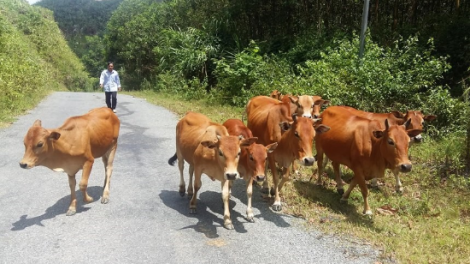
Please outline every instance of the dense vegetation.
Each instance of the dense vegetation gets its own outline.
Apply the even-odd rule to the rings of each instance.
[[[91,88],[91,82],[82,64],[68,46],[56,24],[50,11],[39,7],[33,7],[23,0],[0,0],[0,122],[3,122],[29,108],[35,105],[44,95],[53,90],[85,90]]]
[[[105,58],[103,52],[104,48],[101,42],[101,38],[104,33],[107,23],[113,11],[118,7],[122,0],[104,0],[100,1],[92,0],[43,0],[36,3],[35,6],[40,6],[53,11],[54,18],[65,37],[69,45],[85,65],[88,72],[94,77],[98,76],[105,64]]]
[[[113,14],[107,26],[105,41],[106,56],[120,64],[127,85],[135,89],[150,88],[178,92],[191,98],[203,96],[242,107],[250,97],[277,89],[285,93],[316,94],[332,100],[334,104],[344,104],[366,110],[383,111],[416,108],[439,115],[437,135],[442,129],[455,131],[465,129],[466,106],[459,98],[466,86],[464,79],[469,76],[470,25],[467,18],[470,12],[470,1],[372,1],[370,13],[370,24],[365,57],[362,63],[358,59],[358,37],[356,32],[360,26],[362,7],[362,1],[228,1],[179,1],[125,0]]]

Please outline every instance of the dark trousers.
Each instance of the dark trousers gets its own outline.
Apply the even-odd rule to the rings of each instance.
[[[105,100],[108,108],[115,109],[117,104],[117,92],[105,92]]]

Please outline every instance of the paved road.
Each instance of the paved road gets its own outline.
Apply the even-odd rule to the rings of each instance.
[[[0,198],[0,263],[179,263],[374,263],[379,254],[378,250],[359,244],[345,241],[339,237],[327,236],[319,232],[304,230],[303,220],[273,212],[259,195],[259,190],[255,189],[253,203],[256,223],[250,223],[245,220],[246,200],[243,180],[236,180],[230,204],[235,230],[226,230],[223,226],[223,208],[221,197],[220,184],[204,176],[198,202],[198,215],[188,214],[188,199],[178,195],[178,168],[167,165],[167,159],[175,153],[175,127],[178,118],[166,109],[149,104],[145,100],[121,94],[118,95],[118,115],[121,121],[121,130],[111,183],[110,202],[105,205],[99,203],[105,171],[100,158],[96,160],[89,182],[89,193],[96,201],[84,205],[78,192],[77,214],[69,217],[65,215],[69,203],[70,195],[66,174],[54,172],[44,167],[39,167],[28,170],[21,169],[18,163],[23,155],[24,149],[22,141],[26,132],[36,119],[41,119],[43,127],[52,128],[60,126],[67,117],[86,113],[91,108],[104,106],[104,93],[77,93],[57,92],[48,97],[26,115],[21,117],[8,128],[0,130],[0,175],[1,179]]]

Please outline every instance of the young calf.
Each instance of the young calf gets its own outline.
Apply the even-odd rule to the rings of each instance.
[[[238,165],[238,171],[241,177],[246,181],[247,187],[247,220],[254,223],[254,217],[252,209],[252,189],[253,181],[261,182],[265,180],[265,168],[267,156],[275,150],[278,144],[276,143],[272,143],[265,147],[263,144],[253,144],[247,147],[243,147],[241,150],[241,154]],[[237,119],[230,119],[222,124],[227,128],[229,134],[233,136],[242,136],[245,138],[253,137],[251,131],[245,126],[241,120]]]
[[[220,180],[222,188],[222,197],[224,204],[224,226],[228,229],[233,229],[233,225],[230,218],[229,201],[230,181],[235,180],[239,175],[237,169],[241,152],[241,147],[247,147],[255,142],[256,138],[243,139],[239,137],[229,135],[225,127],[216,123],[210,121],[210,119],[203,115],[198,113],[189,112],[177,123],[176,134],[176,154],[168,161],[171,166],[178,159],[180,174],[180,193],[185,191],[183,173],[184,160],[190,164],[190,177],[194,170],[194,177],[193,192],[190,204],[190,213],[196,213],[197,194],[202,185],[201,178],[202,172],[214,180]]]
[[[33,125],[28,131],[24,139],[25,151],[24,157],[20,162],[21,168],[29,169],[38,166],[44,166],[55,171],[62,171],[68,174],[69,185],[71,193],[71,201],[66,215],[70,216],[76,214],[76,194],[75,190],[76,182],[75,176],[78,171],[82,169],[82,177],[79,184],[80,189],[82,192],[84,202],[88,203],[93,201],[93,198],[88,195],[87,191],[88,181],[95,158],[101,157],[105,166],[105,178],[101,203],[108,203],[109,199],[109,187],[120,128],[120,121],[110,108],[103,107],[94,109],[83,115],[68,118],[61,127],[54,129],[48,129],[41,127],[41,120],[36,120]]]

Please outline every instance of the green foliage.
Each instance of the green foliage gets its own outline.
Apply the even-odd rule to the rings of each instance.
[[[0,0],[0,49],[0,121],[4,121],[10,116],[14,116],[31,107],[50,91],[56,89],[85,90],[91,88],[91,83],[79,60],[70,50],[53,20],[51,12],[45,9],[31,6],[24,1],[14,0]]]
[[[235,105],[241,105],[246,104],[248,98],[252,97],[256,92],[252,90],[252,86],[256,82],[265,66],[263,58],[259,53],[259,48],[255,42],[251,42],[249,47],[240,53],[234,55],[233,58],[223,58],[219,60],[216,60],[216,68],[214,73],[218,80],[218,88],[222,90],[224,95],[231,100],[231,103]]]
[[[216,38],[212,38],[203,31],[193,28],[189,28],[185,30],[178,30],[170,29],[161,31],[159,37],[159,45],[153,50],[159,62],[160,62],[158,71],[161,72],[170,71],[176,74],[182,74],[185,79],[191,79],[195,77],[202,81],[208,77],[208,69],[210,66],[210,59],[218,53],[219,47]]]

